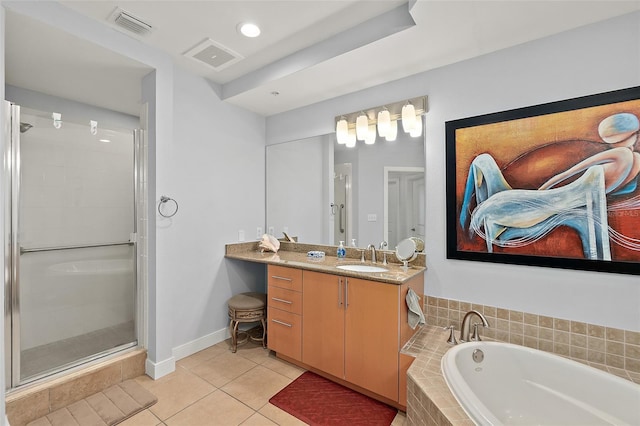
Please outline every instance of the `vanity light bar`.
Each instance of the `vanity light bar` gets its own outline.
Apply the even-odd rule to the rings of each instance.
[[[427,96],[422,96],[401,101],[391,103],[372,108],[365,109],[339,115],[335,117],[335,125],[342,119],[346,119],[348,125],[348,129],[356,129],[356,125],[357,117],[364,113],[368,118],[368,125],[377,125],[378,121],[377,119],[379,111],[387,110],[389,111],[391,121],[402,119],[402,109],[407,103],[414,106],[416,115],[422,115],[428,113]]]

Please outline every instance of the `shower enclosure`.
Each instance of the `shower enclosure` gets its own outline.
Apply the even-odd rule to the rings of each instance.
[[[138,144],[131,131],[107,129],[95,122],[82,123],[67,121],[54,113],[25,109],[5,102],[11,135],[6,144],[3,187],[5,210],[5,336],[7,388],[13,388],[129,347],[137,346],[136,192]]]

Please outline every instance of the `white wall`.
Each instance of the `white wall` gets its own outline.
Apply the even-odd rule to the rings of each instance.
[[[640,13],[634,13],[420,74],[373,88],[267,118],[267,143],[273,143],[332,132],[334,115],[421,95],[429,96],[429,111],[426,117],[426,201],[427,205],[426,234],[427,271],[425,275],[425,288],[428,295],[455,299],[630,330],[640,331],[640,281],[637,276],[451,260],[446,260],[445,218],[445,121],[640,85]],[[602,58],[603,53],[607,58],[618,58],[617,66]]]
[[[239,230],[244,228],[247,240],[254,240],[258,225],[264,230],[265,205],[264,198],[265,161],[264,146],[264,118],[242,109],[223,103],[206,80],[176,68],[174,75],[174,136],[167,152],[171,157],[170,166],[164,172],[166,183],[157,188],[178,201],[180,208],[174,218],[158,220],[158,228],[164,235],[161,253],[159,244],[158,263],[166,265],[163,271],[172,291],[173,349],[221,330],[225,332],[228,323],[226,301],[234,294],[246,291],[266,291],[264,265],[239,264],[224,259],[224,244],[237,241]]]

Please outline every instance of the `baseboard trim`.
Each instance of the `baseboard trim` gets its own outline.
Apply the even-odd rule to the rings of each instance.
[[[229,331],[227,327],[209,334],[176,347],[172,351],[173,358],[177,361],[223,341],[230,337]]]
[[[177,361],[200,351],[223,341],[230,337],[228,327],[219,330],[176,347],[172,349],[172,357],[159,362],[155,363],[148,359],[146,360],[145,369],[146,374],[155,380],[160,378],[175,371]]]
[[[156,363],[152,362],[148,357],[145,364],[145,374],[156,380],[175,371],[175,361],[176,361],[174,357],[171,357],[165,360]]]

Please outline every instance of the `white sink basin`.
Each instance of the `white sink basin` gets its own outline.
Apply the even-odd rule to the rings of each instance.
[[[388,269],[376,266],[368,265],[353,264],[351,265],[341,265],[336,267],[336,268],[349,271],[358,272],[370,273],[383,272],[387,272]]]

